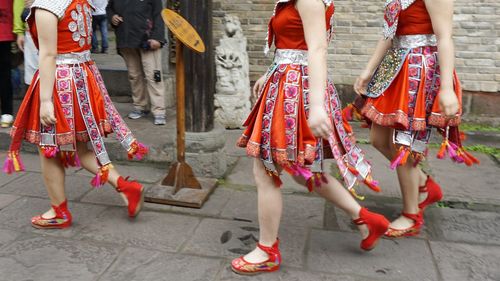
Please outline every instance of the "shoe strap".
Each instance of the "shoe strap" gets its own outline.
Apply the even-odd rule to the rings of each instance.
[[[360,218],[352,220],[352,222],[356,225],[362,225],[366,224],[366,221],[362,218],[360,216]]]
[[[427,177],[424,185],[423,186],[419,186],[419,192],[421,193],[428,192],[428,183],[430,178],[431,177],[427,175]]]
[[[420,223],[422,221],[422,217],[421,217],[420,213],[416,214],[412,214],[404,212],[402,212],[402,214],[403,216],[412,220],[416,223]]]
[[[279,251],[278,244],[279,246],[279,239],[276,240],[276,241],[271,247],[265,246],[259,243],[257,243],[257,247],[261,249],[263,251],[270,256],[276,255]]]

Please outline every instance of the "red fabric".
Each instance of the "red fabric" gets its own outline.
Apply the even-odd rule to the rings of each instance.
[[[427,34],[433,34],[434,32],[432,26],[431,19],[426,8],[423,0],[416,0],[410,7],[400,13],[399,20],[396,35],[404,35]]]
[[[307,44],[305,39],[303,27],[300,15],[295,6],[295,1],[290,1],[290,2],[278,7],[278,11],[276,12],[276,16],[271,19],[271,29],[275,36],[275,45],[277,49],[294,49],[307,50]],[[327,8],[325,16],[327,27],[328,30],[331,26],[330,21],[335,9],[333,4]]]
[[[83,13],[84,21],[83,27],[84,27],[86,36],[82,36],[86,43],[80,46],[78,41],[73,40],[73,32],[68,28],[71,22],[76,22],[72,19],[71,14],[72,10],[75,13],[77,4],[82,5],[89,3],[85,0],[75,0],[70,4],[66,10],[65,15],[59,20],[57,29],[58,31],[58,51],[57,49],[58,54],[70,53],[75,52],[80,52],[90,50],[92,44],[88,44],[87,38],[92,36],[92,30],[87,26],[86,22],[87,16],[91,16],[91,14],[87,15],[84,11]],[[35,23],[35,16],[33,15],[28,19],[28,23],[30,27],[30,32],[33,38],[33,40],[37,48],[39,47],[38,42],[38,31],[37,27]]]
[[[15,40],[15,36],[13,32],[13,1],[11,0],[0,0],[0,42],[13,41]]]

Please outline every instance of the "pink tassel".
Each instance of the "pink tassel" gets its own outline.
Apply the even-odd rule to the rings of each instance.
[[[80,166],[81,168],[81,163],[77,153],[75,153],[74,158],[75,167],[79,168]]]
[[[7,157],[4,162],[3,168],[3,172],[7,174],[12,174],[14,171],[13,160],[8,157]]]
[[[102,182],[101,184],[101,179],[100,172],[98,172],[93,179],[92,178],[91,185],[95,188],[99,188],[103,186]]]
[[[46,158],[54,158],[56,155],[58,151],[58,148],[55,146],[42,146],[41,149],[43,153]]]
[[[399,166],[401,162],[405,155],[405,151],[406,152],[401,146],[397,155],[392,162],[391,161],[390,168],[393,170],[395,170],[397,166]]]
[[[131,146],[131,148],[128,154],[129,161],[135,158],[137,160],[142,160],[149,151],[149,148],[140,142],[134,141]]]

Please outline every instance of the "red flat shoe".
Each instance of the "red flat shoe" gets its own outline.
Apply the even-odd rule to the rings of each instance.
[[[279,239],[270,247],[264,246],[259,243],[256,245],[270,257],[267,260],[259,263],[251,263],[245,260],[244,256],[234,259],[231,264],[231,268],[235,273],[243,275],[255,275],[260,273],[269,272],[273,272],[279,270],[281,262],[281,254],[278,247],[279,245]]]
[[[423,224],[422,211],[417,214],[409,214],[404,212],[401,214],[405,217],[410,219],[414,221],[414,224],[410,227],[403,229],[397,229],[389,227],[389,228],[385,234],[385,236],[393,238],[407,237],[419,235],[422,226]]]
[[[129,217],[136,217],[141,210],[144,199],[144,192],[143,194],[144,189],[142,185],[136,181],[128,181],[128,177],[124,179],[123,177],[119,177],[117,183],[118,187],[116,189],[118,192],[123,193],[126,197],[128,201],[128,213]]]
[[[425,200],[418,205],[421,210],[424,211],[426,207],[439,201],[443,198],[443,196],[442,191],[440,187],[432,178],[433,177],[428,176],[426,182],[424,186],[419,187],[419,191],[420,193],[427,192],[427,196]]]
[[[72,223],[72,216],[67,206],[67,200],[66,200],[58,206],[51,206],[55,212],[55,217],[51,218],[43,218],[42,215],[36,216],[31,219],[31,223],[33,227],[40,229],[62,229],[70,227]]]
[[[361,208],[358,219],[353,220],[353,223],[357,225],[366,225],[369,231],[369,236],[362,240],[360,244],[360,248],[366,251],[372,250],[376,245],[380,237],[382,237],[389,227],[389,221],[382,215],[368,211],[366,208]]]

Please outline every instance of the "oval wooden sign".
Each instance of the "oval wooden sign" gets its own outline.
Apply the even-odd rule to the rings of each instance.
[[[180,15],[174,11],[170,9],[163,9],[162,13],[162,17],[165,23],[169,29],[175,36],[177,38],[188,47],[193,50],[197,52],[202,53],[206,51],[205,45],[203,41],[197,32],[190,23],[186,20]]]

